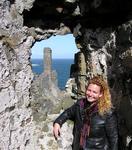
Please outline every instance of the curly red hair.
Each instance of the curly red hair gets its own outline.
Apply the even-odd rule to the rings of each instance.
[[[99,114],[103,115],[109,111],[110,111],[111,107],[112,109],[111,97],[108,84],[107,85],[107,81],[102,77],[104,76],[98,75],[96,76],[95,76],[91,79],[90,80],[88,85],[91,84],[95,84],[99,86],[100,86],[102,95],[99,99],[98,104]]]

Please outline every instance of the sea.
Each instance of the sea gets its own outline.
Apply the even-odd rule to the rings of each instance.
[[[74,61],[73,59],[52,59],[52,70],[56,70],[57,74],[58,82],[58,87],[62,90],[66,89],[65,88],[66,83],[68,79],[70,76],[70,69],[71,65],[75,62]],[[37,74],[41,74],[44,70],[43,61],[43,59],[31,59],[32,67],[32,71]]]

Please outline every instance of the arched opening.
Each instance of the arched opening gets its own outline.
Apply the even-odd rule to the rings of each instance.
[[[75,39],[72,34],[66,34],[68,35],[60,36],[53,36],[50,38],[49,39],[38,42],[35,43],[31,50],[32,55],[31,56],[32,68],[33,72],[37,74],[42,74],[40,73],[44,72],[44,48],[49,47],[52,51],[52,66],[51,68],[57,72],[58,84],[58,86],[62,91],[65,87],[65,85],[67,81],[70,76],[70,68],[72,63],[73,65],[74,61],[74,55],[78,50],[75,43]]]

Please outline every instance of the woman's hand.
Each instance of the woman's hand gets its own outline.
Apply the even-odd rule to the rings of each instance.
[[[60,135],[60,125],[57,123],[55,123],[53,127],[53,133],[56,140],[57,140]]]

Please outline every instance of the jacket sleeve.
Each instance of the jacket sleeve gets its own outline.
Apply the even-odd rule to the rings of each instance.
[[[117,125],[117,121],[115,113],[111,111],[107,116],[106,119],[106,124],[105,129],[106,127],[106,133],[107,135],[110,148],[110,150],[118,150],[118,132]]]
[[[71,107],[67,109],[61,114],[60,115],[54,122],[54,123],[58,123],[61,127],[67,120],[74,120],[75,119],[76,109],[77,105],[75,102],[75,104],[71,106]]]

